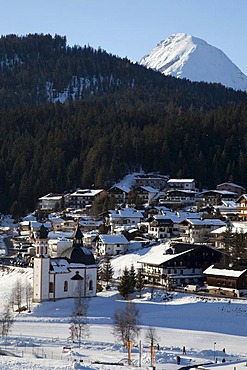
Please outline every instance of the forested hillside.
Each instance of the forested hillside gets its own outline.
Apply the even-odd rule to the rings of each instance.
[[[171,176],[196,178],[199,186],[214,187],[218,182],[230,180],[247,187],[247,177],[245,169],[247,164],[247,94],[211,84],[194,83],[165,76],[106,53],[101,50],[96,51],[89,47],[67,47],[66,38],[58,36],[31,35],[20,38],[14,35],[0,38],[0,196],[1,212],[10,212],[20,215],[35,208],[38,197],[49,192],[61,192],[79,187],[93,186],[107,188],[127,173],[141,167],[147,171],[158,171]],[[59,102],[57,98],[63,96],[65,103]]]

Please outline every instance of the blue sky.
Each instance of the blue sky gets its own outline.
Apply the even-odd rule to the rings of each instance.
[[[203,39],[210,44],[219,48],[247,75],[247,0],[66,0],[11,0],[0,0],[1,9],[0,18],[0,35],[13,34],[24,35],[31,33],[57,34],[66,36],[69,45],[89,45],[95,48],[100,47],[108,52],[121,57],[126,57],[133,61],[138,61],[161,41],[168,37],[173,33],[184,32]]]

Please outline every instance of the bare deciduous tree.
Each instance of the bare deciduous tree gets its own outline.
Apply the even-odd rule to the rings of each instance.
[[[148,327],[148,329],[147,329],[145,338],[149,341],[150,346],[153,346],[156,341],[156,344],[159,340],[159,337],[158,336],[155,328],[153,327]]]
[[[135,305],[135,304],[129,301],[123,309],[117,309],[114,314],[113,321],[113,325],[114,327],[113,332],[116,337],[125,345],[127,342],[132,341],[137,337],[140,331],[139,323],[140,319],[139,311]]]
[[[151,364],[151,366],[154,366],[155,348],[154,343],[159,341],[159,338],[155,329],[156,328],[150,327],[147,330],[146,335],[146,339],[149,341],[150,345]]]
[[[25,287],[25,291],[26,305],[28,312],[31,312],[31,306],[33,294],[33,289],[32,285],[30,281],[26,281]]]
[[[23,298],[23,285],[20,279],[17,279],[15,284],[12,290],[11,298],[12,302],[13,305],[17,305],[17,308],[19,314],[21,311],[22,302]]]
[[[71,332],[71,337],[79,339],[78,340],[78,345],[80,349],[81,344],[81,341],[83,337],[88,337],[89,335],[89,327],[87,317],[89,299],[84,297],[83,292],[83,285],[82,280],[79,280],[77,286],[77,296],[74,301],[74,305],[70,322],[71,322],[71,330],[72,330],[73,327],[73,333]]]
[[[13,323],[13,317],[11,313],[11,304],[9,301],[4,307],[3,313],[2,314],[0,318],[1,332],[1,336],[3,337],[7,337],[8,334]]]

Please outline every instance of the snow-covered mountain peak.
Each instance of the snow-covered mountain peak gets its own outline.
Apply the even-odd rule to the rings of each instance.
[[[148,54],[141,59],[140,64],[148,68],[154,69],[166,75],[171,75],[178,78],[186,78],[192,81],[201,81],[211,83],[220,83],[226,87],[230,87],[236,90],[240,90],[247,91],[247,76],[219,49],[209,44],[205,41],[199,38],[183,33],[177,33],[179,34],[174,34],[162,41]]]

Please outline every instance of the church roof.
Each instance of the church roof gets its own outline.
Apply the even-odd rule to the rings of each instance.
[[[42,239],[46,239],[48,235],[48,231],[44,225],[42,224],[39,231],[39,238]]]
[[[66,258],[69,262],[70,263],[78,263],[86,265],[94,265],[95,263],[95,259],[92,253],[88,248],[84,247],[73,247],[69,248],[66,250],[61,254],[61,258]]]
[[[83,237],[83,235],[80,229],[79,224],[78,222],[73,238],[75,239],[73,240],[82,241]]]

